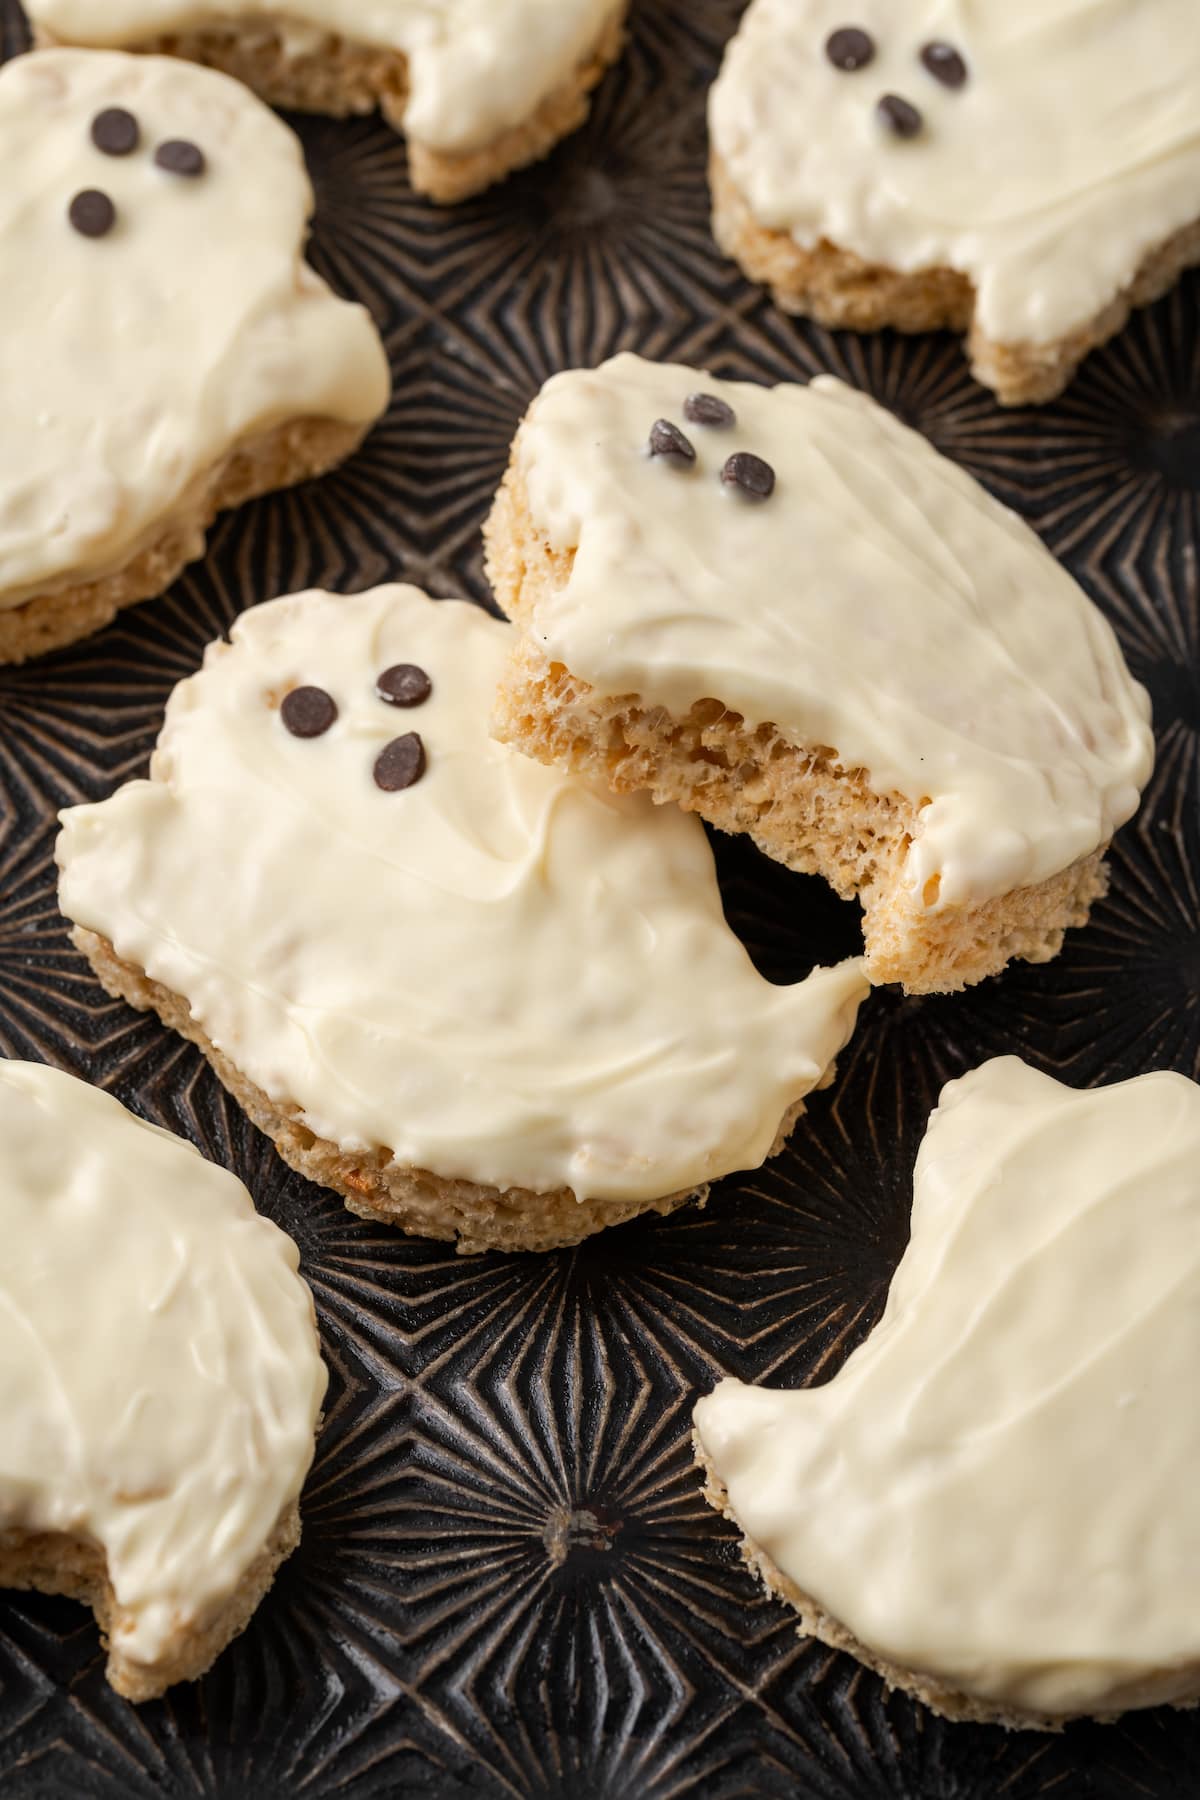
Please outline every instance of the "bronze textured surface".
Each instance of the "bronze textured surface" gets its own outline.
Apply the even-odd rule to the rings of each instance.
[[[619,1800],[992,1800],[1188,1800],[1200,1790],[1200,1713],[1148,1713],[1051,1737],[945,1724],[839,1656],[797,1640],[789,1613],[763,1598],[737,1560],[732,1532],[703,1503],[687,1443],[692,1399],[721,1372],[791,1383],[827,1375],[875,1320],[906,1237],[912,1156],[941,1083],[989,1055],[1010,1050],[1080,1085],[1167,1066],[1200,1077],[1200,279],[1191,279],[1089,362],[1063,401],[1044,411],[1003,413],[970,378],[954,341],[840,338],[786,319],[717,254],[708,232],[703,95],[740,8],[731,0],[634,0],[632,47],[601,89],[590,125],[543,166],[449,213],[412,197],[402,141],[376,121],[301,121],[319,200],[312,259],[339,290],[369,303],[387,339],[397,388],[389,417],[344,471],[221,520],[207,555],[164,600],[131,611],[95,640],[0,678],[0,1053],[51,1060],[88,1077],[237,1170],[265,1211],[297,1236],[318,1306],[333,1385],[306,1501],[304,1541],[249,1629],[203,1682],[136,1711],[109,1692],[91,1619],[66,1601],[0,1594],[0,1790],[7,1800],[138,1800],[169,1796]],[[875,394],[1027,516],[1106,610],[1155,702],[1160,763],[1140,815],[1117,841],[1112,895],[1049,968],[1020,967],[962,999],[873,998],[832,1090],[768,1172],[724,1183],[705,1210],[620,1229],[567,1254],[470,1260],[353,1220],[336,1199],[292,1176],[231,1104],[194,1050],[104,996],[70,946],[56,908],[51,856],[56,810],[143,771],[168,691],[245,604],[311,584],[353,588],[401,574],[439,593],[484,597],[478,532],[520,413],[547,374],[626,347],[767,381],[831,369]],[[719,851],[729,913],[768,973],[780,979],[854,948],[857,917],[823,890],[727,842]],[[0,0],[0,46],[14,53],[24,40],[13,0]]]

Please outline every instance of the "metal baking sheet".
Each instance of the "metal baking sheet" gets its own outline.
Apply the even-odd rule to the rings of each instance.
[[[0,1792],[14,1800],[222,1797],[738,1800],[1033,1800],[1188,1800],[1200,1791],[1200,1715],[1159,1711],[1052,1736],[946,1724],[842,1657],[797,1639],[790,1613],[763,1597],[739,1564],[732,1531],[703,1504],[688,1445],[692,1399],[721,1372],[790,1384],[826,1377],[875,1321],[906,1236],[914,1149],[942,1081],[1005,1050],[1080,1085],[1169,1066],[1200,1077],[1200,280],[1190,279],[1089,362],[1064,399],[1045,411],[1003,413],[971,379],[951,339],[837,336],[785,318],[713,248],[705,182],[704,94],[741,8],[730,0],[634,0],[631,47],[601,89],[589,125],[542,166],[453,211],[437,211],[409,191],[403,142],[377,121],[300,120],[318,196],[312,259],[337,288],[368,303],[386,335],[396,384],[389,417],[343,471],[220,520],[206,555],[163,600],[131,611],[98,638],[20,670],[0,670],[0,1052],[50,1060],[88,1077],[237,1170],[266,1212],[296,1235],[315,1292],[332,1379],[326,1424],[304,1504],[305,1538],[247,1631],[202,1682],[135,1710],[109,1692],[91,1618],[68,1601],[0,1594]],[[1112,893],[1049,968],[1021,966],[965,998],[873,998],[832,1091],[816,1098],[789,1151],[763,1172],[722,1184],[706,1210],[622,1228],[561,1255],[469,1258],[362,1223],[282,1166],[191,1048],[104,996],[70,946],[54,900],[55,811],[143,771],[168,691],[246,604],[311,584],[354,589],[394,575],[485,602],[478,532],[521,412],[547,374],[623,347],[768,382],[832,370],[871,392],[1028,517],[1111,617],[1134,670],[1154,693],[1160,763],[1138,818],[1114,848]],[[729,840],[717,847],[729,915],[769,975],[786,979],[857,946],[855,911]],[[25,41],[15,4],[0,0],[0,43],[11,54]]]

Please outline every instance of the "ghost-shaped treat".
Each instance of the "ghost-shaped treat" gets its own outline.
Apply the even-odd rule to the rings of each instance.
[[[395,585],[348,597],[311,592],[249,609],[172,697],[148,780],[129,783],[107,801],[66,811],[59,848],[61,905],[104,984],[198,1040],[229,1087],[293,1165],[342,1193],[352,1208],[467,1247],[540,1248],[569,1243],[649,1208],[665,1212],[732,1170],[757,1166],[774,1150],[848,1038],[867,985],[857,958],[782,988],[762,978],[724,919],[711,852],[698,821],[538,765],[490,739],[488,722],[511,631],[476,608]]]
[[[267,8],[258,0],[26,0],[38,41],[168,52],[226,70],[275,105],[340,115],[382,110],[389,122],[408,136],[410,176],[416,188],[445,203],[460,200],[543,155],[586,117],[591,90],[620,50],[628,0],[281,0]]]
[[[205,528],[218,509],[326,469],[351,451],[387,404],[390,377],[381,340],[365,308],[339,300],[302,259],[312,194],[298,140],[259,100],[227,77],[172,59],[64,49],[18,57],[0,69],[0,326],[0,662],[18,660],[95,631],[121,607],[160,593],[203,548]]]
[[[1200,1087],[1177,1073],[1150,1073],[1114,1086],[1077,1092],[1007,1056],[989,1062],[944,1088],[916,1161],[911,1235],[878,1326],[825,1386],[790,1393],[725,1380],[695,1407],[698,1456],[709,1472],[708,1497],[744,1531],[746,1557],[770,1589],[799,1609],[803,1630],[851,1653],[949,1715],[1034,1725],[1200,1698],[1200,1505],[1200,1413],[1195,1402],[1200,1350]]]
[[[130,1115],[113,1097],[44,1065],[0,1061],[0,1444],[0,1585],[67,1594],[90,1604],[107,1639],[109,1681],[129,1700],[151,1699],[175,1681],[198,1677],[244,1625],[299,1536],[298,1496],[313,1455],[315,1430],[326,1384],[312,1303],[292,1240],[256,1212],[243,1184],[181,1140]]]
[[[770,284],[780,305],[838,327],[968,330],[974,372],[1004,403],[1045,402],[1063,388],[1086,353],[1122,327],[1131,307],[1157,297],[1200,252],[1200,36],[1192,0],[753,0],[727,53],[709,108],[717,239],[752,278]]]
[[[485,528],[488,571],[499,605],[519,626],[496,711],[496,732],[526,753],[692,809],[721,830],[749,833],[765,853],[799,871],[820,874],[863,905],[868,974],[913,992],[954,991],[1000,971],[1013,958],[1047,962],[1107,886],[1102,857],[1115,830],[1133,814],[1154,762],[1148,697],[1128,671],[1111,626],[1034,533],[967,474],[866,395],[830,377],[767,388],[622,353],[595,369],[558,372],[534,399],[514,441],[508,472]]]

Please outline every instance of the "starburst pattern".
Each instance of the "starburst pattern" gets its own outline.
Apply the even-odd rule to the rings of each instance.
[[[205,555],[162,600],[131,610],[100,636],[21,670],[0,670],[0,1053],[47,1058],[86,1075],[239,1173],[263,1210],[294,1235],[316,1297],[331,1383],[302,1540],[250,1627],[204,1681],[136,1711],[110,1693],[94,1626],[69,1602],[0,1596],[0,1781],[15,1800],[139,1800],[171,1796],[618,1800],[868,1800],[1064,1796],[1182,1800],[1195,1789],[1198,1717],[1158,1712],[1050,1738],[943,1724],[842,1657],[798,1639],[790,1613],[762,1596],[738,1561],[734,1532],[704,1505],[690,1457],[690,1406],[720,1373],[784,1384],[825,1380],[874,1324],[907,1236],[913,1157],[940,1086],[988,1055],[1012,1051],[1080,1085],[1163,1065],[1200,1075],[1200,278],[1193,277],[1089,362],[1054,408],[1004,413],[971,380],[954,339],[838,336],[783,316],[714,249],[708,230],[703,99],[740,0],[639,0],[628,54],[599,91],[589,124],[543,165],[448,213],[411,194],[402,139],[373,120],[301,120],[318,203],[311,257],[331,283],[370,306],[387,342],[396,388],[389,415],[343,470],[220,520]],[[1105,608],[1155,702],[1160,761],[1141,812],[1114,847],[1112,892],[1052,966],[1023,968],[956,999],[873,996],[832,1088],[814,1097],[786,1152],[760,1172],[721,1183],[706,1207],[617,1229],[560,1256],[470,1259],[363,1223],[284,1167],[191,1048],[102,994],[71,947],[53,895],[55,812],[143,772],[168,693],[248,603],[311,584],[349,589],[400,576],[486,603],[478,532],[523,407],[549,372],[627,347],[770,383],[830,371],[869,391],[1027,516]],[[729,839],[715,844],[727,915],[769,980],[792,980],[859,947],[857,911]],[[0,0],[0,55],[24,47],[17,7]]]

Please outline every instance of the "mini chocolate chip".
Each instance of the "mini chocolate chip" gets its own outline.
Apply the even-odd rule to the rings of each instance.
[[[425,772],[426,762],[423,744],[419,734],[412,732],[392,739],[379,754],[374,765],[374,779],[378,787],[386,792],[400,791],[414,785]]]
[[[206,160],[204,154],[198,146],[187,140],[166,140],[157,147],[154,158],[155,163],[167,172],[186,177],[197,177],[203,174],[206,168]]]
[[[826,41],[825,49],[827,57],[836,68],[844,72],[853,72],[868,65],[873,60],[875,53],[875,43],[869,33],[858,27],[844,27],[834,31]]]
[[[766,499],[773,493],[776,479],[774,470],[768,463],[753,453],[743,451],[731,455],[722,468],[721,481],[728,486],[735,487],[755,499]]]
[[[432,691],[432,683],[426,671],[417,665],[399,664],[387,668],[376,680],[376,694],[380,699],[392,705],[405,708],[418,706],[428,699]]]
[[[688,463],[694,463],[696,455],[695,449],[684,433],[670,421],[660,418],[653,424],[649,438],[649,450],[652,457],[662,456]]]
[[[694,393],[685,400],[683,411],[688,422],[708,427],[731,428],[736,425],[736,415],[733,408],[717,396],[703,393]]]
[[[125,108],[111,107],[100,111],[92,121],[91,130],[92,141],[96,148],[106,155],[123,156],[131,154],[138,146],[140,139],[140,132],[137,118]]]
[[[75,230],[86,237],[97,238],[104,236],[112,229],[116,221],[116,210],[113,202],[107,194],[99,190],[81,190],[71,200],[68,211],[69,222]]]
[[[961,88],[966,82],[968,73],[966,63],[958,51],[950,44],[940,41],[933,41],[924,45],[920,52],[920,60],[927,71],[944,86],[953,89]]]
[[[876,111],[881,123],[894,135],[903,139],[911,139],[920,132],[923,122],[922,116],[918,109],[902,97],[889,93],[881,97],[877,104]]]
[[[310,685],[296,687],[286,695],[279,710],[284,727],[293,735],[304,739],[315,738],[325,733],[334,723],[338,715],[338,709],[332,697],[322,688]]]

